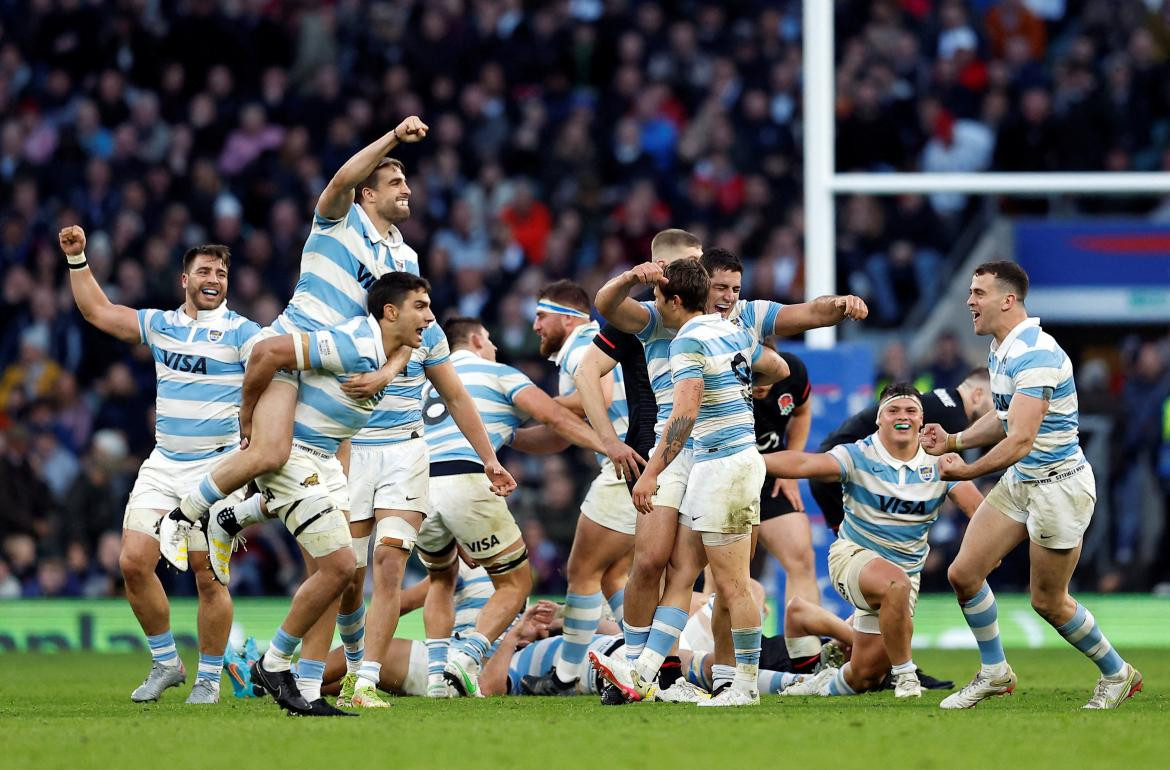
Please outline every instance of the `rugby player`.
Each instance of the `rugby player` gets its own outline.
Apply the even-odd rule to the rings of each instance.
[[[608,457],[599,454],[601,470],[590,486],[582,505],[566,569],[568,586],[565,611],[566,624],[565,643],[557,663],[557,676],[563,683],[571,683],[582,675],[586,651],[603,613],[602,606],[606,600],[621,602],[622,592],[611,588],[608,598],[603,593],[602,579],[611,567],[627,557],[632,547],[636,514],[625,483]],[[600,328],[589,316],[589,299],[584,289],[571,281],[561,280],[544,287],[539,294],[533,329],[541,337],[540,352],[558,365],[560,402],[575,407],[580,407],[574,377]],[[618,369],[605,377],[603,386],[609,392],[607,418],[617,436],[625,436],[627,424],[627,411],[622,370]]]
[[[692,260],[680,260],[660,269],[666,283],[655,286],[655,309],[664,326],[680,330],[668,347],[675,401],[661,441],[634,488],[633,500],[640,513],[652,512],[660,474],[680,455],[694,431],[694,461],[679,510],[684,527],[680,528],[671,562],[698,566],[690,575],[692,582],[705,563],[710,563],[716,588],[730,618],[736,670],[731,687],[699,705],[724,706],[753,705],[760,703],[756,683],[761,638],[760,615],[747,588],[753,529],[759,522],[759,491],[764,479],[764,466],[756,449],[750,397],[753,367],[763,371],[776,381],[788,375],[787,367],[778,356],[767,360],[754,332],[715,313],[706,313],[710,285],[706,268]],[[640,700],[652,693],[659,668],[686,623],[690,591],[682,607],[664,592],[663,604],[655,610],[655,631],[660,619],[671,627],[668,644],[658,645],[650,638],[635,660],[590,652],[590,660],[599,671],[631,700]]]
[[[783,451],[763,456],[769,474],[783,478],[818,478],[843,483],[845,519],[829,552],[829,576],[838,593],[856,608],[852,620],[854,634],[851,660],[839,669],[825,669],[804,688],[789,691],[794,694],[850,695],[881,687],[888,672],[892,675],[897,698],[920,697],[922,688],[911,653],[912,620],[922,570],[929,550],[927,534],[948,495],[970,517],[982,499],[974,484],[947,482],[940,477],[938,462],[917,444],[922,422],[920,393],[910,384],[894,384],[880,394],[876,433],[858,442],[835,447],[827,453]]]
[[[925,424],[939,423],[946,432],[956,433],[970,426],[993,408],[988,370],[984,365],[973,369],[956,388],[937,388],[921,395]],[[847,419],[821,442],[816,451],[823,453],[838,445],[854,443],[870,435],[877,416],[877,402]],[[843,517],[841,484],[835,481],[827,482],[813,479],[809,483],[809,488],[822,512],[827,525],[836,532]]]
[[[532,576],[522,535],[503,499],[491,493],[481,460],[457,424],[444,393],[437,389],[426,394],[423,416],[430,455],[430,509],[418,535],[419,556],[431,577],[424,616],[430,672],[428,694],[447,696],[445,672],[460,695],[478,696],[478,673],[490,647],[523,608],[532,589]],[[475,410],[484,420],[493,449],[511,443],[518,427],[533,418],[569,442],[598,452],[604,449],[596,434],[584,421],[552,399],[519,370],[496,362],[496,348],[480,319],[453,318],[444,325],[453,349],[451,364],[472,397]],[[455,611],[452,605],[459,562],[457,545],[483,568],[495,589],[472,626],[463,630],[452,656],[447,653]]]
[[[288,306],[263,334],[267,337],[332,329],[366,312],[367,288],[379,277],[394,270],[419,274],[417,253],[404,243],[396,224],[408,218],[410,193],[402,162],[385,156],[398,144],[422,141],[429,127],[413,115],[348,159],[337,171],[318,199],[310,233],[302,252],[300,277]],[[293,413],[298,400],[296,374],[280,373],[262,394],[257,405],[254,435],[250,434],[242,450],[223,459],[208,472],[161,524],[162,556],[171,562],[170,543],[177,541],[173,531],[179,519],[198,521],[214,503],[263,474],[279,470],[289,458],[293,429]],[[369,400],[389,384],[390,367],[363,377],[353,377],[345,384],[345,392],[358,400]]]
[[[389,362],[391,376],[404,370],[433,320],[427,281],[405,272],[391,272],[379,278],[370,288],[368,300],[369,315],[352,319],[334,330],[280,335],[257,343],[249,359],[243,386],[240,422],[243,437],[250,437],[257,402],[279,369],[300,371],[292,449],[287,462],[277,471],[257,478],[267,510],[279,516],[312,561],[311,575],[298,587],[289,611],[264,656],[252,669],[252,681],[272,695],[279,705],[294,714],[330,716],[345,714],[319,698],[311,702],[303,697],[290,670],[291,657],[306,633],[333,623],[338,599],[353,577],[356,562],[342,502],[347,495],[346,481],[336,454],[340,443],[352,437],[368,420],[381,396],[359,402],[342,392],[341,383],[348,375],[379,371]],[[306,662],[312,662],[312,676],[318,691],[328,642],[319,650],[303,650],[299,665],[303,679]]]
[[[1115,709],[1142,688],[1142,675],[1118,654],[1101,630],[1092,614],[1069,594],[1069,582],[1079,559],[1083,535],[1090,522],[1096,497],[1095,477],[1078,443],[1078,402],[1071,361],[1055,340],[1041,329],[1038,318],[1029,317],[1025,304],[1029,281],[1025,270],[1012,262],[1000,261],[981,264],[974,270],[967,302],[976,335],[992,336],[988,363],[995,408],[966,430],[951,434],[935,423],[927,426],[920,440],[926,451],[938,456],[942,478],[953,480],[975,479],[998,471],[1005,471],[972,519],[948,576],[980,649],[981,668],[969,684],[940,703],[943,708],[970,708],[990,697],[1011,692],[1018,681],[1004,655],[998,632],[996,601],[985,579],[1003,557],[1024,540],[1029,540],[1031,604],[1035,611],[1096,665],[1101,675],[1085,709]],[[991,447],[979,460],[968,464],[956,453],[972,447]]]
[[[640,338],[608,322],[593,339],[593,347],[587,350],[573,377],[583,410],[605,445],[605,453],[631,490],[653,448],[656,436],[669,413],[669,399],[659,407],[657,392],[670,389],[668,371],[665,383],[659,382],[657,389],[650,379],[646,350]],[[683,230],[667,229],[656,234],[651,243],[651,260],[663,266],[681,258],[699,259],[702,245],[697,237]],[[629,415],[625,442],[620,439],[609,422],[603,384],[604,378],[620,364]],[[527,692],[538,695],[569,694],[575,692],[573,679],[562,680],[555,669],[560,668],[565,676],[574,673],[579,677],[583,660],[563,662],[559,655],[553,668],[523,682]],[[619,623],[624,620],[624,587],[610,597],[610,607]],[[584,654],[578,645],[570,648],[571,657]],[[639,533],[646,529],[635,525],[635,551]]]
[[[136,702],[157,700],[166,689],[186,682],[186,674],[170,629],[169,602],[155,571],[160,556],[158,522],[218,458],[233,451],[237,442],[237,419],[245,360],[260,331],[260,326],[229,310],[226,304],[230,252],[222,245],[195,246],[184,254],[181,281],[186,300],[178,310],[135,309],[111,303],[88,267],[84,253],[86,237],[82,227],[70,226],[60,230],[59,241],[68,261],[71,290],[79,310],[92,325],[125,342],[150,345],[157,378],[155,447],[140,469],[125,510],[119,565],[125,580],[127,598],[146,637],[154,661],[148,677],[130,696]],[[196,682],[186,702],[200,704],[218,702],[224,651],[232,621],[232,604],[227,588],[216,581],[209,569],[206,534],[193,529],[182,545],[194,566],[199,603],[198,630],[200,653]],[[225,499],[225,505],[241,501],[244,496],[240,492]]]
[[[624,628],[627,655],[636,659],[649,642],[653,629],[654,648],[663,655],[675,644],[686,618],[679,612],[698,574],[677,573],[675,581],[666,580],[673,599],[667,601],[663,580],[675,543],[679,511],[692,461],[690,446],[685,448],[659,479],[652,513],[638,517],[633,564],[625,591]],[[847,318],[864,319],[868,312],[864,302],[855,296],[823,297],[806,303],[784,306],[774,302],[739,300],[743,266],[738,257],[722,249],[710,249],[702,254],[701,261],[711,278],[706,310],[740,320],[761,339],[774,334],[787,335],[802,333],[809,329],[838,323]],[[635,285],[659,285],[664,279],[662,266],[652,262],[638,266],[610,280],[599,291],[595,302],[600,313],[618,329],[636,334],[645,347],[649,373],[658,406],[657,439],[661,443],[665,421],[674,403],[667,348],[677,331],[664,324],[653,302],[638,302],[628,295]],[[721,683],[731,681],[731,667],[723,663]],[[720,602],[717,615],[720,623],[727,621]],[[654,616],[660,603],[673,608]],[[716,635],[722,650],[726,634]]]

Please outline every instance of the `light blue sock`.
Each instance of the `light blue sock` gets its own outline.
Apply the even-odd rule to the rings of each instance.
[[[172,631],[168,630],[160,634],[152,636],[147,636],[148,645],[154,662],[170,666],[176,666],[180,663]]]
[[[185,516],[192,521],[198,521],[217,502],[223,499],[226,495],[216,485],[212,480],[210,471],[200,479],[195,490],[185,496],[180,502],[180,508]]]
[[[451,641],[450,638],[438,638],[436,639],[427,639],[425,642],[427,650],[428,660],[428,677],[442,676],[448,661],[448,653]]]
[[[624,587],[616,592],[607,599],[608,605],[615,620],[620,626],[624,627]]]
[[[298,688],[303,698],[310,703],[321,698],[321,688],[325,666],[324,661],[301,658],[298,662],[297,669],[297,682]]]
[[[732,629],[732,635],[736,664],[736,671],[733,681],[733,686],[740,690],[753,690],[756,686],[761,650],[762,630],[760,626],[750,628]]]
[[[989,586],[985,581],[977,594],[969,600],[961,604],[964,617],[976,640],[980,654],[981,662],[985,667],[1002,663],[1006,660],[999,632],[997,620],[998,615],[996,599]]]
[[[291,658],[301,640],[299,637],[295,637],[285,632],[282,628],[278,628],[273,637],[262,661],[262,665],[265,670],[276,672],[291,670]]]
[[[1067,641],[1092,660],[1097,666],[1104,676],[1114,676],[1121,672],[1125,663],[1101,631],[1092,614],[1084,606],[1077,602],[1073,619],[1055,628]]]
[[[802,677],[797,674],[763,669],[759,669],[757,677],[757,689],[762,694],[775,694],[780,692],[797,681]]]
[[[356,673],[364,656],[364,636],[365,630],[364,621],[366,609],[363,602],[357,609],[350,613],[337,615],[337,623],[338,631],[342,641],[347,665],[347,673]]]
[[[643,627],[632,626],[627,623],[623,624],[624,650],[626,656],[631,662],[636,661],[642,652],[645,646],[651,630],[649,626]]]
[[[852,689],[845,679],[845,669],[849,666],[848,662],[846,665],[837,671],[829,681],[826,688],[825,693],[832,696],[838,696],[857,695],[856,691]]]
[[[483,660],[491,646],[491,642],[482,634],[476,631],[472,631],[462,636],[461,639],[460,650],[472,658],[478,664],[482,664]]]
[[[218,687],[221,677],[224,661],[224,655],[209,655],[200,653],[196,681],[205,680],[213,683]]]
[[[683,609],[661,604],[655,611],[651,628],[645,646],[637,660],[636,668],[640,677],[647,682],[656,677],[660,668],[684,629],[688,618],[687,612]]]
[[[695,651],[692,656],[690,664],[687,671],[687,681],[708,691],[712,690],[713,686],[711,678],[704,670],[704,662],[709,653],[699,651]]]
[[[571,593],[567,594],[564,615],[563,644],[556,662],[556,675],[563,682],[574,681],[580,677],[585,666],[585,655],[602,616],[603,594],[599,591],[588,595]]]

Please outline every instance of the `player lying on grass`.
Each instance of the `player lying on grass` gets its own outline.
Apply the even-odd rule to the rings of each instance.
[[[838,670],[825,669],[807,688],[821,695],[848,695],[878,688],[889,672],[893,675],[896,697],[920,697],[921,687],[911,653],[912,620],[921,572],[929,549],[927,534],[948,495],[970,517],[983,499],[971,482],[943,482],[936,460],[919,447],[918,438],[922,425],[922,409],[918,391],[909,384],[894,384],[881,392],[876,433],[858,442],[833,448],[828,453],[780,452],[764,456],[769,475],[785,478],[811,478],[842,481],[845,518],[829,554],[829,576],[838,592],[856,608],[852,621],[854,632],[851,661]]]
[[[236,428],[245,359],[258,338],[260,326],[226,308],[230,251],[223,245],[194,246],[183,257],[181,280],[186,300],[180,308],[171,310],[135,309],[111,303],[88,267],[84,253],[86,237],[80,226],[61,229],[58,239],[68,261],[71,291],[82,315],[97,328],[125,342],[148,344],[154,359],[157,383],[155,448],[141,466],[126,507],[119,564],[125,580],[127,599],[148,641],[153,661],[151,672],[130,698],[137,702],[158,700],[164,690],[187,681],[171,630],[168,598],[155,572],[160,556],[158,522],[218,459],[234,451],[237,441]],[[200,655],[196,682],[187,703],[217,703],[224,654],[232,619],[232,604],[226,586],[216,582],[209,568],[206,533],[195,529],[180,545],[194,565],[199,603],[198,624]],[[244,500],[242,492],[228,497],[221,505],[231,505]]]

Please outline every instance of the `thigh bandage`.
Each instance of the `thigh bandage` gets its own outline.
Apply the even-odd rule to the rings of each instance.
[[[750,537],[750,533],[730,533],[708,532],[700,532],[703,545],[709,547],[715,547],[728,546],[746,538]]]
[[[339,511],[328,497],[319,496],[296,501],[275,511],[296,540],[313,558],[320,558],[346,547],[350,547],[352,541],[344,515]]]
[[[418,552],[420,561],[427,570],[431,572],[442,572],[448,569],[457,560],[458,555],[454,540],[453,539],[438,552],[432,552],[424,550],[420,547]]]
[[[501,575],[509,573],[521,568],[528,562],[528,558],[527,549],[523,547],[518,551],[503,555],[498,561],[484,567],[485,571],[490,575]]]
[[[352,537],[352,546],[355,552],[356,568],[362,568],[366,567],[368,563],[369,545],[371,537],[370,535],[359,537]]]
[[[375,548],[382,546],[388,546],[398,548],[405,551],[409,554],[413,549],[418,536],[417,530],[406,520],[397,516],[387,516],[376,522],[375,530]]]

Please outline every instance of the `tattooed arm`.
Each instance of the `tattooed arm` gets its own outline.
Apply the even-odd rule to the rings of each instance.
[[[653,509],[652,498],[657,490],[657,478],[685,447],[695,425],[703,393],[703,378],[692,378],[679,381],[675,384],[673,409],[667,421],[663,436],[641,477],[633,489],[633,500],[636,508],[643,513],[648,513]]]

